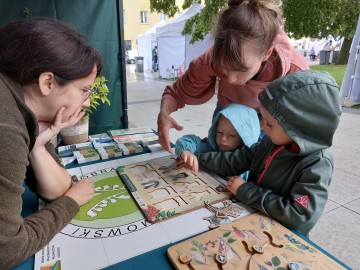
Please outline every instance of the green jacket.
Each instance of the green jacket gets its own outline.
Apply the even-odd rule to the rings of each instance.
[[[333,172],[333,159],[329,149],[332,143],[334,133],[338,125],[341,112],[338,87],[333,79],[328,74],[311,71],[300,71],[277,80],[270,84],[259,96],[260,102],[279,123],[287,134],[294,140],[297,146],[297,151],[293,151],[290,146],[276,146],[266,135],[262,140],[249,148],[245,147],[234,152],[211,152],[197,155],[199,160],[200,167],[224,176],[239,175],[242,171],[250,170],[248,181],[239,188],[236,195],[239,200],[278,221],[288,228],[297,230],[305,235],[312,229],[323,212],[328,196],[328,188],[330,184]]]
[[[23,218],[21,214],[23,202],[21,197],[24,190],[23,184],[25,179],[30,188],[34,190],[36,184],[36,180],[32,171],[28,156],[34,145],[36,137],[39,133],[37,121],[35,116],[25,104],[23,95],[22,88],[7,77],[0,73],[0,193],[0,269],[8,269],[15,266],[34,254],[42,248],[64,227],[69,223],[79,210],[79,206],[74,200],[69,197],[64,196],[57,199],[40,210],[35,213]],[[48,151],[55,157],[54,149],[48,143],[47,147]]]

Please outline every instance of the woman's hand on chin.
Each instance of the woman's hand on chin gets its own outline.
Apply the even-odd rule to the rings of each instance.
[[[61,107],[56,114],[54,122],[52,122],[38,121],[39,131],[39,135],[36,140],[36,142],[34,148],[41,146],[45,146],[46,143],[51,140],[54,136],[58,134],[62,128],[68,127],[73,125],[77,123],[84,115],[85,113],[79,109],[67,120],[63,122],[63,113],[65,109],[65,107]]]

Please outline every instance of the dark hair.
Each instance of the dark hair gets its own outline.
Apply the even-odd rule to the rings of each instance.
[[[98,75],[102,68],[102,62],[100,54],[89,44],[83,38],[75,29],[60,21],[49,18],[32,18],[13,22],[1,27],[0,28],[0,71],[22,85],[36,83],[41,73],[48,71],[54,73],[57,82],[61,85],[65,85],[73,80],[84,78],[90,75],[95,64],[97,68]]]
[[[260,57],[264,55],[271,47],[275,39],[278,34],[282,24],[282,18],[281,5],[272,2],[268,0],[228,0],[228,7],[221,12],[215,25],[213,32],[214,44],[211,57],[212,64],[221,66],[231,70],[246,71],[248,68],[244,62],[243,56],[245,52],[242,49],[242,42],[250,42],[257,51]]]

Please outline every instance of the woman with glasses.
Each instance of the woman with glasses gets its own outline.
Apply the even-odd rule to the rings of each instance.
[[[54,19],[37,18],[13,22],[0,27],[0,195],[0,269],[9,269],[24,261],[46,245],[78,212],[80,206],[86,203],[93,197],[94,185],[90,179],[84,179],[73,185],[69,174],[57,159],[54,148],[49,142],[62,128],[73,125],[83,116],[82,107],[89,106],[89,98],[92,93],[91,87],[97,74],[101,71],[102,63],[99,53],[92,47],[71,27]],[[24,180],[31,190],[41,198],[49,203],[37,212],[24,218],[21,217],[23,185]]]

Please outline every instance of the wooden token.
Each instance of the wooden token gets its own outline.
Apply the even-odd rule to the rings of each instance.
[[[313,268],[302,263],[298,262],[289,262],[288,266],[290,270],[312,270]]]
[[[216,254],[216,258],[215,256],[216,261],[220,263],[221,264],[225,264],[227,263],[227,259],[226,256],[224,256],[220,254]]]
[[[252,247],[255,252],[259,254],[263,254],[264,253],[264,249],[263,246],[259,245],[253,245]]]
[[[180,261],[185,264],[190,262],[192,259],[192,255],[188,253],[182,253],[179,257]]]

